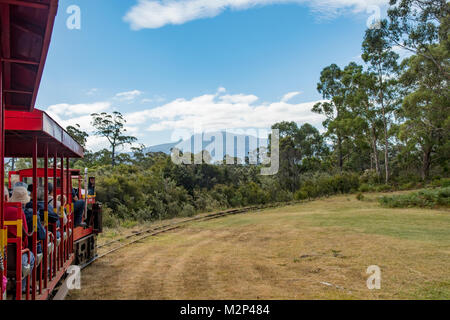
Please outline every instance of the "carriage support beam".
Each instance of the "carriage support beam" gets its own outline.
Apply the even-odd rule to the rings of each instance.
[[[55,150],[53,161],[53,201],[54,209],[57,210],[57,151]],[[57,252],[57,234],[56,225],[54,225],[55,227],[53,231],[54,232],[54,236],[53,263],[53,272],[54,273],[50,275],[51,280],[53,275],[56,275],[59,264],[58,265]]]
[[[64,233],[65,229],[64,222],[64,182],[65,184],[64,177],[64,157],[65,156],[61,155],[60,161],[60,179],[61,189],[60,204],[61,202],[60,209],[60,230],[61,235],[60,254],[60,265],[62,266],[64,265],[65,255],[65,246]]]
[[[33,169],[33,188],[32,192],[33,214],[33,222],[32,251],[36,262],[37,256],[37,198],[37,190],[38,186],[37,169],[37,142],[38,144],[37,136],[34,136],[33,139],[32,163]],[[37,274],[36,265],[33,269],[32,276],[32,299],[35,300],[36,298],[36,278]]]
[[[43,265],[44,288],[47,288],[48,282],[48,242],[49,236],[48,231],[48,201],[49,203],[48,196],[48,144],[46,142],[44,152],[44,227],[46,232],[46,236],[44,242],[43,254],[44,258]]]

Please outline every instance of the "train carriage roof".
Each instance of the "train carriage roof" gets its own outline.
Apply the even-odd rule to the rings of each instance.
[[[5,113],[5,157],[31,157],[33,148],[33,140],[36,135],[38,142],[38,157],[44,157],[45,147],[47,142],[49,146],[49,157],[52,157],[56,151],[59,157],[61,156],[73,158],[80,158],[84,156],[83,147],[70,136],[63,128],[44,112],[35,108],[32,112],[14,111],[7,110]]]
[[[32,111],[34,107],[48,51],[59,0],[0,0],[1,45],[4,81],[3,92],[6,110]]]

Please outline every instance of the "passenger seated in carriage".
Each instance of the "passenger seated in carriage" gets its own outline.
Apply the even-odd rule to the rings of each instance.
[[[64,211],[63,222],[65,225],[67,222],[67,217],[66,208],[65,208],[67,203],[67,199],[65,195],[63,197],[62,205],[61,202],[61,195],[59,195],[58,194],[56,203],[57,207],[57,212],[60,212],[61,208],[61,205]]]
[[[39,215],[41,221],[44,221],[45,217],[45,202],[44,204],[45,198],[45,192],[44,188],[40,187],[39,187],[37,191],[37,208]],[[60,225],[59,218],[58,214],[54,211],[53,205],[51,204],[49,199],[49,202],[47,207],[48,215],[48,219],[49,223],[56,223],[57,227],[61,226]],[[61,233],[57,232],[57,238],[60,238],[60,234]],[[32,202],[27,205],[32,207]],[[49,188],[50,190],[50,185]]]
[[[33,230],[33,206],[32,201],[28,193],[28,189],[22,186],[17,186],[13,189],[13,193],[10,202],[15,202],[22,203],[22,207],[27,221],[28,230]],[[37,241],[45,240],[46,232],[43,226],[42,226],[40,218],[38,214],[37,223]],[[37,253],[42,253],[42,248],[39,242],[37,248]],[[27,231],[27,235],[30,236],[28,233]]]
[[[9,200],[9,194],[7,190],[5,186],[5,201],[13,203],[21,203],[23,207],[29,202],[29,198],[27,189],[23,186],[19,185],[13,189],[13,193],[11,198]],[[22,210],[22,225],[23,231],[22,244],[22,248],[28,248],[28,222],[24,210]],[[10,221],[16,219],[17,215],[17,209],[12,207],[6,207],[5,214],[5,220]],[[15,227],[8,227],[8,237],[17,237],[17,231]],[[35,258],[33,252],[30,251],[30,259],[29,264],[32,272],[35,262]],[[28,255],[23,253],[22,258],[22,266],[24,267],[28,265]],[[26,293],[26,279],[22,279],[22,291]],[[32,216],[31,218],[31,229],[32,227]],[[45,228],[44,230],[44,237],[45,235]]]
[[[82,222],[82,220],[85,208],[85,201],[78,198],[78,193],[76,189],[72,189],[72,198],[74,206],[74,215],[75,219],[74,224],[75,227],[87,227],[86,223]]]

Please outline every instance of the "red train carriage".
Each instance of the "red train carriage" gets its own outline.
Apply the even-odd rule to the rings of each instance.
[[[39,181],[47,191],[49,181],[56,181],[53,191],[54,200],[59,195],[67,195],[68,201],[65,208],[61,207],[59,214],[59,226],[48,221],[48,193],[45,191],[43,225],[46,232],[45,240],[37,241],[37,202],[33,201],[32,230],[26,230],[22,216],[22,204],[5,202],[4,187],[0,185],[0,257],[4,258],[0,266],[0,275],[9,277],[9,283],[15,299],[46,299],[64,276],[68,267],[74,262],[81,263],[93,257],[95,253],[95,235],[101,228],[101,220],[95,203],[95,198],[90,200],[90,216],[86,216],[88,228],[74,228],[74,220],[72,197],[73,178],[78,179],[78,188],[80,188],[81,172],[69,169],[69,159],[83,157],[83,149],[74,139],[44,112],[34,109],[37,94],[50,42],[55,17],[59,0],[0,0],[0,130],[0,172],[4,173],[4,157],[24,157],[33,159],[32,169],[11,173],[10,178],[29,179],[38,183],[33,183],[32,198],[36,201]],[[44,168],[37,168],[37,158],[44,158]],[[4,299],[4,283],[0,280],[0,299]],[[22,279],[26,279],[26,293],[22,295]],[[30,258],[32,254],[36,258],[31,272]],[[42,254],[37,253],[38,241],[42,249]],[[27,264],[22,264],[22,256],[26,257]],[[52,168],[48,168],[50,156],[52,161]],[[64,218],[64,208],[67,213],[67,222]],[[25,244],[27,238],[29,243]]]
[[[54,178],[55,174],[54,169],[47,169],[47,175],[44,168],[38,168],[37,173],[38,187],[45,188],[45,184],[44,180],[46,176],[48,181],[54,186],[54,191],[57,196],[61,195],[63,190],[74,190],[77,197],[85,202],[85,215],[82,220],[87,224],[87,227],[75,227],[74,232],[75,260],[75,264],[83,266],[85,264],[95,258],[96,248],[96,235],[102,232],[102,225],[101,206],[96,202],[95,185],[95,178],[82,173],[80,169],[69,169],[68,179],[65,179],[61,184],[61,178],[62,170],[57,165],[56,174],[56,179]],[[29,185],[33,185],[33,169],[25,169],[17,171],[9,171],[8,176],[8,188],[12,190],[13,186],[16,182],[23,182]],[[69,203],[73,203],[72,192],[64,194],[69,198]]]
[[[42,187],[48,191],[48,183],[55,181],[53,192],[54,200],[60,195],[67,198],[67,204],[65,208],[68,219],[64,224],[64,215],[62,206],[59,213],[59,229],[55,223],[50,223],[48,217],[48,193],[45,191],[44,208],[44,221],[42,222],[47,234],[52,235],[41,241],[42,257],[37,253],[37,246],[38,242],[36,233],[37,227],[37,201],[33,201],[33,228],[30,248],[34,256],[38,258],[30,278],[31,288],[31,298],[46,299],[64,275],[67,267],[73,263],[84,264],[95,257],[96,234],[101,231],[101,221],[100,208],[95,202],[95,195],[91,195],[89,206],[84,217],[87,227],[74,227],[74,212],[72,194],[73,189],[82,198],[87,197],[87,184],[79,170],[69,169],[70,158],[79,158],[83,156],[83,148],[44,112],[36,109],[32,112],[6,111],[5,116],[5,157],[33,157],[33,168],[9,173],[9,188],[13,187],[14,182],[21,181],[33,185],[32,199],[37,199],[37,188]],[[17,260],[27,248],[20,248],[21,239],[18,231],[15,239],[8,239],[8,249],[16,249],[13,253],[7,251],[7,261],[12,259],[15,263],[6,263],[10,278],[16,281],[15,299],[22,298],[20,287],[23,275],[18,268],[21,260]],[[7,227],[19,229],[21,207],[14,203],[19,215],[15,221],[5,221]],[[44,161],[44,168],[37,168],[37,159],[41,157]],[[52,162],[52,168],[48,168],[49,158]],[[60,234],[60,241],[55,234]]]

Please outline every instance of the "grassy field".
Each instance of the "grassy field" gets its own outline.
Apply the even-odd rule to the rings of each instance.
[[[354,196],[339,196],[307,203],[194,223],[172,232],[153,237],[121,250],[98,261],[82,272],[82,290],[72,292],[69,298],[74,299],[450,299],[450,210],[410,209],[383,209],[374,198],[378,195],[367,195],[364,201],[357,201]],[[378,265],[381,269],[381,290],[368,290],[366,268],[371,265]]]

